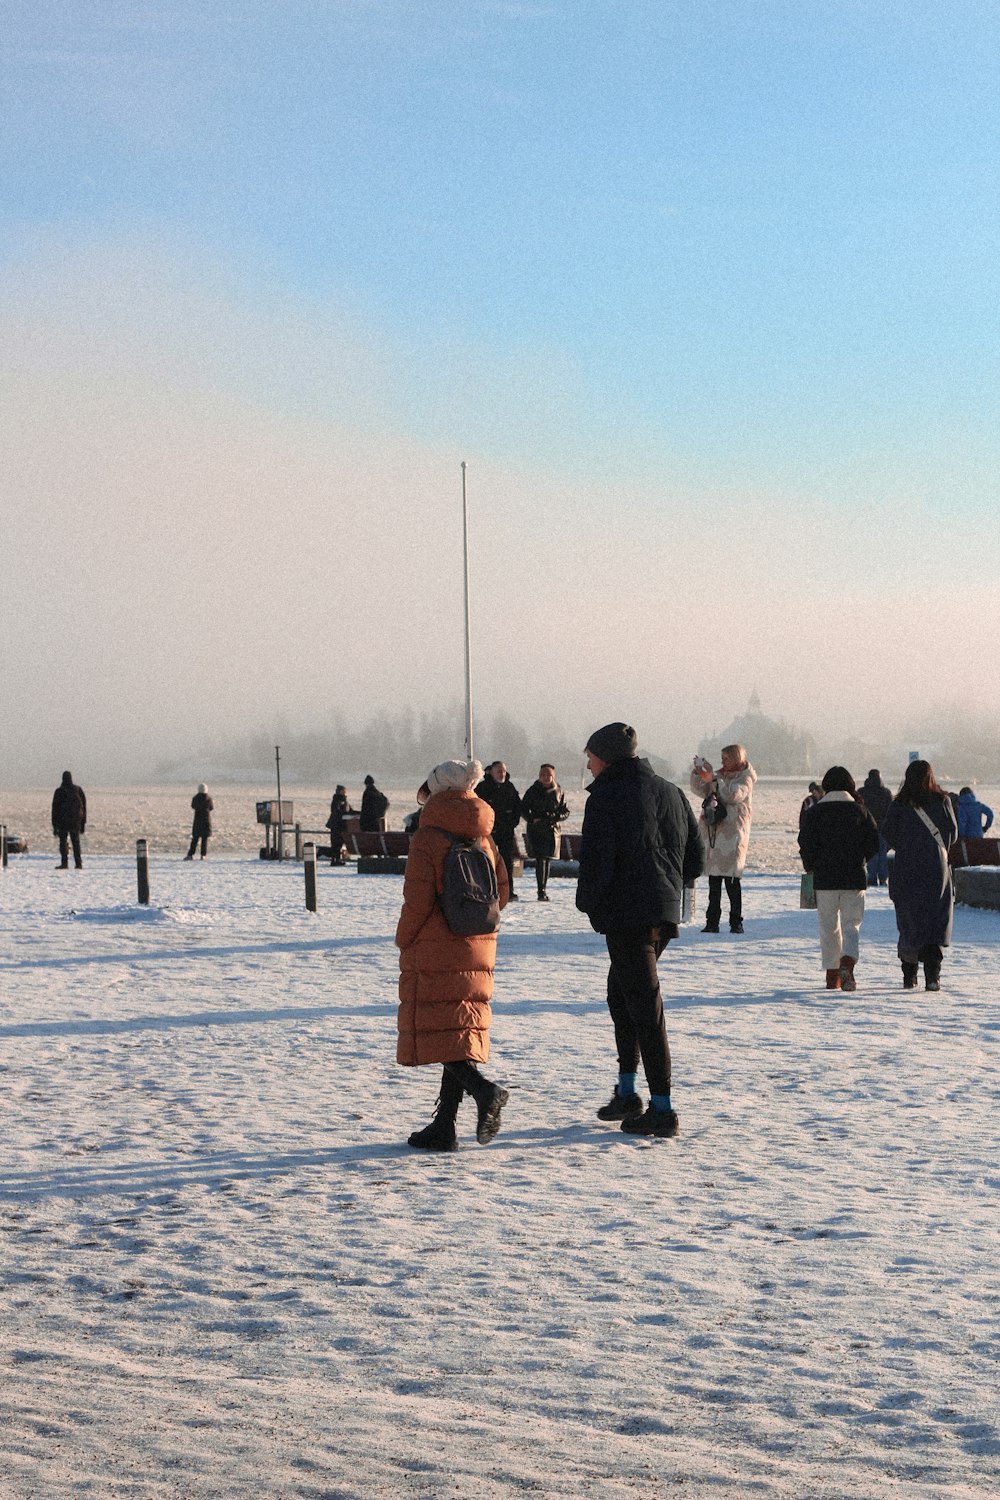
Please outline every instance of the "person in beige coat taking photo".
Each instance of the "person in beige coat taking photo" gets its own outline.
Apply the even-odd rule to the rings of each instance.
[[[690,778],[691,790],[702,799],[699,829],[705,848],[705,872],[708,876],[709,894],[704,933],[719,933],[720,927],[722,886],[724,882],[729,902],[729,926],[732,933],[743,933],[741,876],[746,862],[752,816],[752,791],[757,777],[742,745],[732,743],[721,750],[721,766],[715,771],[708,761],[696,756]]]

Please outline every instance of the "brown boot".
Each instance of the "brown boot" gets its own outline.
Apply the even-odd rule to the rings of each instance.
[[[838,990],[841,986],[841,976],[839,968],[826,969],[826,988],[829,990]]]
[[[855,991],[857,987],[854,975],[855,958],[842,956],[839,973],[841,990],[851,992]]]

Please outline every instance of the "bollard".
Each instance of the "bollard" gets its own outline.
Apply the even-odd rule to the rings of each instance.
[[[682,912],[681,916],[682,922],[689,922],[695,919],[695,887],[693,883],[684,885],[682,897]]]
[[[7,834],[7,826],[4,824],[0,824],[0,868],[6,869],[8,865]]]
[[[317,912],[316,859],[316,849],[314,843],[310,842],[305,844],[303,851],[305,878],[305,890],[306,906],[309,911]]]
[[[148,844],[146,838],[137,839],[136,849],[137,863],[138,901],[139,905],[149,906]]]
[[[295,859],[297,862],[303,860],[303,844],[301,823],[296,822],[294,826],[295,854]]]

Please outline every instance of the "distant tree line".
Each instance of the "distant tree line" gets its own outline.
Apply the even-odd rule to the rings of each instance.
[[[419,782],[435,764],[464,752],[464,709],[455,707],[416,712],[409,708],[375,711],[362,722],[352,723],[338,710],[326,728],[295,731],[280,720],[271,730],[228,739],[199,754],[197,767],[209,767],[213,780],[248,781],[273,778],[275,744],[281,747],[282,776],[292,783],[324,786],[354,780],[369,772],[385,783]],[[515,782],[534,778],[542,761],[552,761],[561,780],[568,783],[582,770],[585,733],[549,722],[530,730],[505,711],[474,722],[475,755],[485,764],[499,758],[505,761]],[[161,762],[154,774],[161,781],[188,780],[193,773],[190,755],[182,761]],[[670,774],[669,764],[660,757],[650,757],[661,774]]]

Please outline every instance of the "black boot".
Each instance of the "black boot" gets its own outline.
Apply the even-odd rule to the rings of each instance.
[[[480,1144],[489,1144],[499,1131],[501,1112],[509,1097],[508,1091],[486,1079],[470,1061],[445,1064],[445,1072],[458,1080],[463,1090],[474,1097],[477,1107],[477,1139]]]
[[[903,986],[908,989],[917,987],[918,971],[919,967],[917,963],[909,962],[905,960],[901,960],[901,964],[903,976]]]
[[[408,1144],[415,1148],[434,1151],[453,1151],[457,1149],[456,1121],[458,1109],[464,1093],[461,1083],[444,1068],[441,1089],[436,1104],[436,1111],[432,1122],[422,1130],[412,1133],[408,1138]]]

